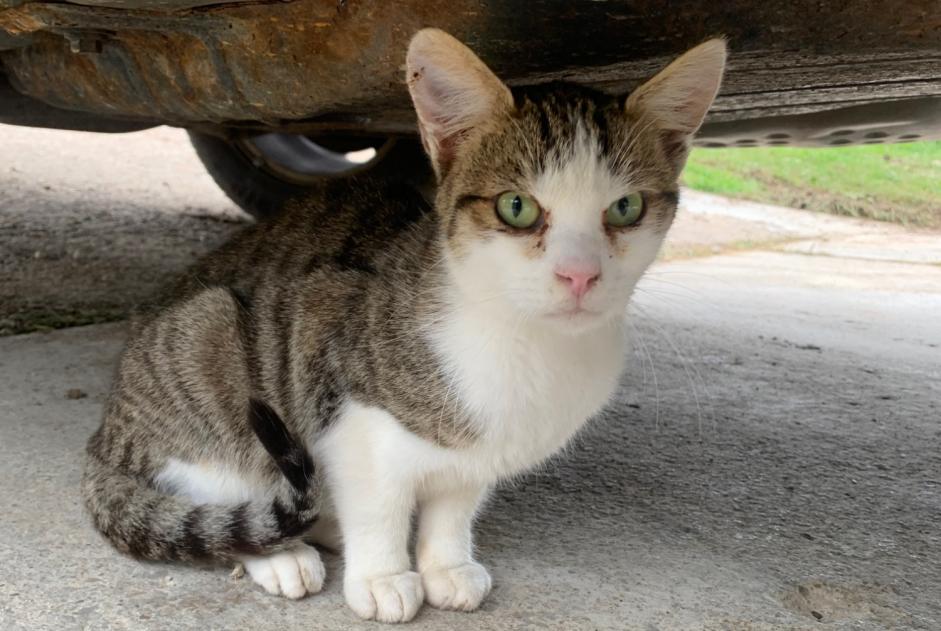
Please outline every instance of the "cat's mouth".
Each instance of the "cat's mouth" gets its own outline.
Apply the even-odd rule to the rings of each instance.
[[[551,319],[574,320],[584,320],[593,318],[601,314],[599,312],[587,309],[583,306],[578,305],[550,312],[545,315]]]

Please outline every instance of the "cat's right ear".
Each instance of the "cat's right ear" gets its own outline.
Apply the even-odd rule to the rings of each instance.
[[[423,143],[440,180],[450,169],[459,146],[470,130],[494,116],[513,107],[513,99],[509,90],[472,51],[452,36],[438,29],[426,28],[415,34],[409,46],[406,62],[407,73],[406,80],[415,107]]]

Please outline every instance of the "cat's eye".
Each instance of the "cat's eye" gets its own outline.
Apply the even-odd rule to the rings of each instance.
[[[500,219],[505,223],[515,228],[524,229],[532,227],[539,219],[541,215],[541,209],[534,199],[521,193],[510,191],[502,194],[496,199],[496,211]]]
[[[626,227],[637,223],[642,217],[644,213],[644,198],[641,193],[636,192],[629,195],[622,197],[610,205],[606,212],[605,220],[608,225],[619,227]]]

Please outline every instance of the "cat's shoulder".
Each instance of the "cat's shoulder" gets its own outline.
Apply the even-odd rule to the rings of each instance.
[[[317,228],[330,227],[322,225],[338,222],[351,230],[367,230],[378,227],[394,229],[418,220],[433,212],[431,205],[415,185],[408,182],[365,175],[326,181],[320,186],[312,188],[308,193],[289,202],[281,216],[274,219],[274,223],[292,223],[317,220]]]

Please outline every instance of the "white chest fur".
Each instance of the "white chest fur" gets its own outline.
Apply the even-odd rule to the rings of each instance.
[[[616,386],[623,365],[624,347],[622,323],[614,322],[576,336],[569,336],[550,329],[530,327],[520,322],[505,324],[491,321],[481,322],[477,314],[463,314],[453,318],[433,336],[435,347],[451,379],[451,394],[456,404],[470,413],[480,438],[459,458],[483,476],[498,478],[512,475],[535,465],[561,448],[582,425],[606,403]]]
[[[366,407],[353,400],[347,403],[339,421],[313,444],[316,459],[324,465],[335,483],[347,482],[351,476],[383,480],[383,484],[424,487],[451,487],[465,483],[477,486],[487,486],[530,469],[561,449],[586,421],[606,403],[616,387],[624,359],[623,323],[615,322],[574,337],[545,330],[525,329],[521,322],[509,326],[483,321],[465,313],[439,324],[429,336],[449,377],[448,408],[469,413],[477,434],[469,447],[445,449],[412,433],[384,410]]]

